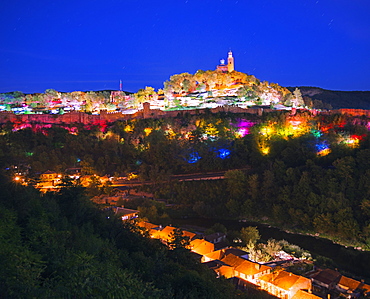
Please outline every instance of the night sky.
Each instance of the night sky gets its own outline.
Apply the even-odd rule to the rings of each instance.
[[[370,0],[273,0],[269,1],[255,0],[224,1],[220,0],[171,0],[165,1],[147,0],[115,1],[111,0],[97,1],[9,0],[0,2],[0,92],[21,91],[27,93],[42,92],[50,88],[61,91],[119,89],[119,80],[123,80],[123,90],[134,92],[146,86],[161,88],[171,75],[185,72],[194,73],[198,70],[213,70],[222,58],[226,58],[230,49],[234,52],[236,70],[254,75],[259,79],[277,83],[283,86],[312,86],[336,90],[370,90]]]

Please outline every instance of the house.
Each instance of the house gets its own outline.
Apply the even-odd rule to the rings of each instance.
[[[216,250],[218,251],[214,251],[207,254],[203,255],[201,262],[203,263],[207,263],[216,260],[221,260],[225,255],[224,251],[222,250]]]
[[[167,226],[166,227],[159,231],[153,235],[152,236],[153,238],[157,238],[162,240],[162,241],[166,243],[170,241],[171,241],[171,237],[173,233],[176,228],[175,227]],[[193,238],[197,235],[194,233],[183,230],[183,236],[189,237],[189,241],[193,240]]]
[[[199,254],[203,256],[204,255],[214,251],[214,244],[205,240],[199,239],[195,239],[190,242],[190,247],[191,251],[192,251]]]
[[[344,294],[348,294],[350,297],[350,298],[356,293],[358,293],[359,289],[359,288],[362,283],[356,280],[343,276],[342,275],[336,287],[337,290]]]
[[[328,269],[318,269],[318,270],[309,274],[309,276],[314,284],[315,284],[326,289],[331,290],[335,288],[341,277],[340,273],[334,270]]]
[[[226,234],[218,232],[209,235],[205,235],[204,238],[206,240],[214,244],[216,244],[225,241],[226,237]]]
[[[62,175],[59,173],[52,171],[48,170],[40,175],[40,181],[41,182],[37,183],[36,188],[37,188],[44,192],[58,188],[60,187],[58,186],[62,181]]]
[[[227,256],[228,254],[232,254],[236,256],[242,257],[245,259],[247,258],[248,254],[248,253],[242,250],[234,248],[223,248],[225,249],[218,250],[204,255],[202,259],[202,262],[206,262],[214,260],[220,260]]]
[[[336,286],[336,288],[340,293],[348,298],[357,298],[360,294],[369,295],[370,295],[370,286],[365,284],[362,282],[349,278],[345,276],[341,276],[340,280]]]
[[[257,279],[257,283],[260,287],[262,289],[277,297],[285,299],[291,299],[298,291],[302,289],[307,290],[311,290],[311,280],[307,278],[282,270],[263,275]]]
[[[67,168],[65,171],[65,172],[69,177],[73,179],[77,179],[81,176],[81,172],[82,168],[80,167],[75,167],[73,168]]]
[[[149,222],[143,221],[139,222],[137,225],[140,227],[144,228],[148,230],[154,229],[159,227],[159,225],[156,225]]]
[[[162,227],[157,227],[159,228],[154,228],[149,230],[149,234],[151,238],[163,240],[161,238],[161,233]]]
[[[213,270],[217,275],[219,277],[223,276],[224,277],[228,279],[234,277],[234,268],[230,266],[219,260],[213,260],[211,261],[205,262],[204,265]]]
[[[113,207],[114,214],[120,216],[123,222],[124,221],[132,219],[139,217],[138,216],[139,211],[138,210],[134,210],[121,207]]]
[[[40,180],[43,181],[48,182],[46,181],[52,182],[61,178],[62,176],[62,175],[57,173],[53,171],[48,170],[40,175]]]
[[[263,275],[270,273],[272,268],[268,266],[262,265],[248,260],[244,258],[233,253],[230,253],[220,260],[225,264],[234,268],[234,276],[248,281],[256,284],[258,278]],[[243,253],[238,253],[241,254]]]
[[[220,277],[222,276],[228,279],[229,278],[235,277],[234,270],[234,268],[228,265],[221,265],[219,268],[215,269],[215,273],[216,272],[218,277]]]
[[[213,269],[218,275],[226,276],[226,278],[235,277],[245,280],[252,283],[256,284],[258,278],[266,274],[270,273],[272,268],[268,266],[262,265],[248,260],[242,257],[245,253],[244,251],[232,248],[225,250],[221,250],[207,254],[203,256],[206,264],[210,264],[214,263],[218,267],[214,266]]]
[[[239,266],[235,267],[235,276],[248,281],[252,283],[256,284],[258,278],[266,274],[270,273],[272,268],[268,266],[264,265],[254,262],[248,260],[244,260]]]
[[[170,239],[171,233],[176,229],[175,227],[167,226],[160,230],[159,230],[157,234],[154,235],[154,238],[157,238],[162,240],[162,241],[167,243]]]
[[[137,224],[137,225],[142,228],[146,229],[148,232],[150,237],[153,238],[159,239],[158,234],[159,236],[159,232],[162,228],[162,226],[160,225],[156,225],[148,222],[142,221]]]
[[[309,291],[302,290],[298,290],[296,294],[291,298],[294,299],[321,299],[321,297],[319,297],[313,294]]]
[[[359,288],[361,288],[361,292],[366,296],[370,297],[370,285],[364,284]]]
[[[231,254],[226,255],[225,257],[220,260],[227,265],[231,266],[231,267],[235,268],[242,264],[246,259],[240,257],[231,253]]]

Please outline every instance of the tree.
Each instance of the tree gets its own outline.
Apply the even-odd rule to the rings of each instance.
[[[137,93],[134,94],[135,102],[135,106],[137,106],[145,102],[149,102],[152,100],[157,98],[157,96],[158,96],[153,87],[146,86],[145,89],[139,89]]]
[[[170,234],[170,240],[168,243],[169,248],[172,250],[184,248],[187,248],[190,244],[189,238],[188,236],[184,236],[183,232],[181,228],[175,228],[173,232],[171,233]]]
[[[91,175],[88,181],[88,185],[86,189],[87,193],[89,197],[93,197],[101,194],[101,190],[100,190],[102,185],[98,177]]]
[[[225,173],[225,177],[227,182],[227,188],[230,193],[231,198],[236,199],[240,199],[243,195],[245,192],[245,186],[246,178],[244,172],[241,170],[230,170]]]
[[[274,239],[269,239],[264,247],[266,253],[273,258],[274,258],[277,253],[282,250],[282,246],[279,242]]]
[[[257,227],[253,227],[249,226],[241,229],[240,236],[241,234],[241,239],[245,245],[248,244],[256,244],[259,239],[260,239],[260,235],[258,230]]]
[[[225,234],[227,233],[227,229],[226,228],[223,224],[217,223],[216,222],[213,226],[205,231],[205,234],[211,234],[221,232],[221,233],[225,233]]]
[[[293,100],[292,98],[293,107],[299,107],[304,106],[304,103],[301,92],[298,88],[296,88],[293,93]]]
[[[292,106],[293,104],[293,95],[290,93],[288,94],[284,97],[285,102],[284,100],[284,105],[287,106]]]
[[[41,273],[43,272],[43,263],[40,255],[28,249],[26,244],[22,243],[21,228],[17,223],[17,217],[15,212],[4,208],[3,206],[0,206],[0,293],[3,298],[16,298],[37,297],[35,292],[38,286]]]

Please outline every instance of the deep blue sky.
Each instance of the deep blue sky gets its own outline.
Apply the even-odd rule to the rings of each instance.
[[[112,0],[97,1],[91,0],[9,0],[0,2],[0,92],[14,91],[33,92],[44,92],[48,87],[61,91],[118,89],[120,78],[123,82],[123,90],[135,92],[144,86],[163,87],[163,82],[174,74],[185,72],[193,73],[200,69],[205,70],[214,69],[221,58],[226,58],[229,48],[234,52],[236,70],[252,74],[261,80],[278,83],[284,86],[313,86],[337,90],[370,90],[370,0],[233,0],[169,0],[165,1],[147,0],[116,1]]]

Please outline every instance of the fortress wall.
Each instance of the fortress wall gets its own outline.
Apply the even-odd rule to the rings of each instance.
[[[365,116],[370,117],[370,110],[358,109],[349,109],[345,108],[347,109],[343,109],[335,110],[342,114],[347,114],[353,116]]]
[[[272,109],[254,108],[250,108],[246,109],[235,106],[220,106],[215,108],[209,109],[208,108],[202,109],[183,110],[163,111],[159,109],[150,109],[150,105],[145,105],[143,110],[140,110],[133,114],[123,114],[120,112],[113,112],[101,111],[101,114],[97,115],[93,115],[82,112],[74,111],[60,115],[42,114],[23,114],[17,115],[11,112],[0,112],[0,123],[4,124],[8,122],[15,123],[37,123],[60,124],[69,124],[76,123],[89,124],[105,122],[110,123],[120,120],[140,119],[147,118],[169,118],[187,114],[194,115],[199,115],[207,112],[216,113],[220,112],[237,113],[246,113],[262,115],[262,112],[269,112],[273,111]],[[364,110],[365,115],[370,115],[370,111]],[[355,109],[341,109],[344,110],[357,110]]]

